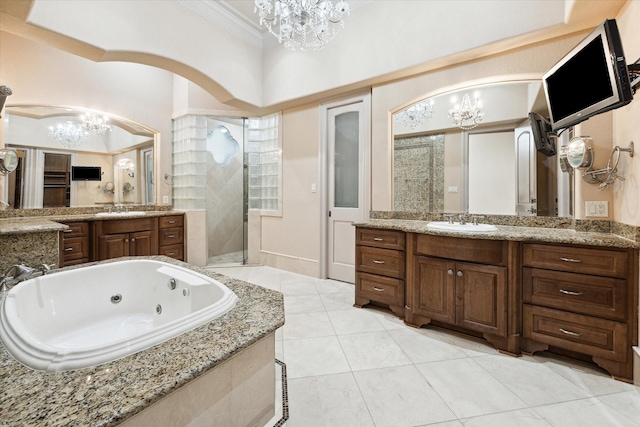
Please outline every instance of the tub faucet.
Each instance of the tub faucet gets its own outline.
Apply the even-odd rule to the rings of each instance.
[[[18,283],[40,275],[45,275],[51,268],[46,264],[41,264],[34,268],[21,264],[11,266],[4,274],[0,275],[0,295],[3,295]]]

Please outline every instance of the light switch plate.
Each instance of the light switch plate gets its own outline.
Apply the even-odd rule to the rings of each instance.
[[[458,191],[458,187],[456,186],[449,186],[448,188],[448,192],[451,193],[457,193]]]
[[[167,196],[163,196],[163,202],[164,204],[168,204],[169,202],[169,197]]]
[[[608,210],[608,201],[585,201],[585,217],[609,217]]]

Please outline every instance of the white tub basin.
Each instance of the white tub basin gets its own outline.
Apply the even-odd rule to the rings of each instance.
[[[101,217],[110,217],[117,216],[115,217],[128,216],[142,216],[146,215],[146,211],[131,211],[127,212],[101,212],[96,214],[96,216]]]
[[[434,221],[427,224],[427,228],[438,230],[460,232],[487,232],[496,231],[497,227],[493,225],[487,224],[473,224],[471,223],[461,224],[458,222],[450,223],[446,221]]]
[[[0,338],[10,354],[24,365],[37,370],[63,371],[95,366],[127,356],[168,340],[204,324],[230,311],[235,305],[238,298],[228,287],[214,279],[186,268],[159,261],[142,259],[120,261],[49,274],[20,283],[9,291],[0,306]]]

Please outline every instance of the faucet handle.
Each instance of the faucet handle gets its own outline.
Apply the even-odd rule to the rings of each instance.
[[[483,219],[486,217],[483,215],[473,215],[473,225],[478,225],[478,221],[479,219]]]
[[[443,214],[442,216],[447,220],[449,224],[453,224],[453,220],[454,214]]]

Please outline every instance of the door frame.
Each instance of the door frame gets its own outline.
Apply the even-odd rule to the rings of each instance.
[[[360,118],[364,121],[364,146],[360,154],[360,163],[362,167],[360,173],[361,196],[359,202],[361,217],[362,221],[368,221],[371,202],[371,91],[346,98],[328,101],[320,103],[320,139],[318,156],[319,160],[319,183],[318,188],[320,195],[320,254],[319,258],[320,268],[320,278],[324,279],[328,278],[328,243],[329,239],[328,230],[329,195],[329,178],[328,174],[329,168],[329,156],[328,113],[330,109],[361,103],[364,111]]]

